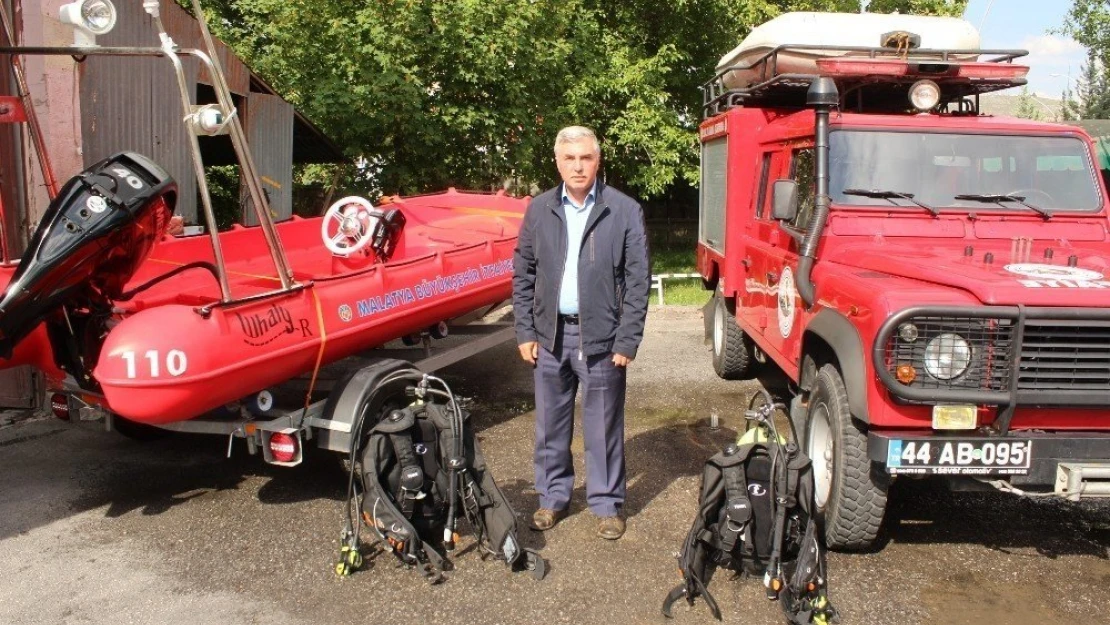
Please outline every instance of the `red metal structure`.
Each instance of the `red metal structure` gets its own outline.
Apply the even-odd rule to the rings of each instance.
[[[1075,127],[979,115],[977,94],[1022,84],[1027,68],[1013,63],[1023,51],[928,50],[929,62],[914,61],[914,51],[873,48],[833,49],[814,75],[775,74],[775,58],[792,47],[780,46],[755,63],[764,65],[766,81],[733,91],[716,79],[706,85],[706,115],[701,127],[702,165],[701,225],[697,257],[699,270],[714,295],[705,313],[717,374],[730,379],[753,376],[761,365],[781,368],[796,392],[789,409],[815,466],[818,505],[826,512],[829,544],[843,548],[865,548],[877,538],[891,484],[906,476],[943,475],[957,487],[1054,494],[1072,499],[1110,495],[1110,242],[1107,196],[1088,135]]]

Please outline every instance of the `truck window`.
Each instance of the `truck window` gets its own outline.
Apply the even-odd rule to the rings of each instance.
[[[758,185],[756,215],[757,218],[762,218],[765,210],[772,153],[767,152],[763,154]]]
[[[702,146],[702,158],[699,207],[700,217],[699,221],[700,225],[699,238],[700,242],[719,252],[724,251],[725,213],[727,190],[727,136],[706,142]]]
[[[803,230],[807,229],[814,210],[815,200],[815,157],[813,148],[807,148],[794,151],[791,166],[791,177],[798,183],[798,196],[799,200],[798,211],[791,224],[795,229]]]
[[[903,193],[934,207],[974,210],[1029,211],[1017,202],[998,203],[969,199],[965,196],[1013,195],[1041,208],[1091,212],[1099,210],[1102,204],[1091,156],[1085,142],[1075,137],[838,130],[830,134],[830,196],[835,204],[880,207],[888,210],[908,205],[914,210],[919,209],[904,201],[893,202],[884,198],[842,193],[849,188]]]

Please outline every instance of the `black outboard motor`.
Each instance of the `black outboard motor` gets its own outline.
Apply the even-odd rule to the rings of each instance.
[[[0,357],[10,357],[15,345],[52,312],[79,297],[103,305],[119,296],[141,262],[145,259],[154,243],[162,236],[175,207],[177,191],[176,183],[161,167],[139,154],[123,152],[96,163],[68,182],[46,211],[0,301]]]

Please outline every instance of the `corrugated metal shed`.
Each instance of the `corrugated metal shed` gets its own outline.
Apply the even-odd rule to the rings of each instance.
[[[21,138],[22,130],[19,124],[0,124],[0,205],[4,210],[4,222],[0,226],[3,230],[3,236],[8,245],[8,254],[16,258],[22,250],[21,208],[24,204],[22,169],[21,165],[23,150]],[[13,95],[17,93],[14,76],[5,68],[0,74],[0,95]],[[8,43],[0,30],[0,40],[4,45]],[[10,7],[11,3],[7,0],[0,0],[5,6]],[[14,24],[16,31],[20,30],[19,24]]]
[[[180,187],[177,213],[184,216],[187,223],[199,223],[197,187],[185,129],[181,121],[184,114],[175,77],[167,58],[90,58],[82,64],[80,87],[84,159],[87,165],[124,149],[149,155],[172,175]],[[264,186],[269,192],[273,211],[280,218],[289,217],[292,209],[292,163],[337,162],[345,160],[339,149],[271,90],[224,43],[216,41],[217,52],[241,116]],[[114,31],[97,39],[99,44],[111,46],[157,46],[154,26],[139,2],[117,3],[118,20]],[[175,3],[163,1],[161,18],[168,33],[183,48],[205,49],[197,21]],[[211,101],[208,72],[197,60],[183,59],[192,103]],[[201,138],[206,165],[224,165],[236,162],[227,137]],[[250,209],[247,223],[258,223]]]
[[[293,123],[293,107],[278,96],[259,93],[253,93],[249,98],[246,120],[246,131],[256,170],[262,182],[262,186],[268,197],[272,215],[277,221],[292,216],[292,197]],[[256,213],[249,200],[247,185],[241,185],[244,224],[258,225]]]
[[[169,59],[153,57],[93,57],[86,59],[81,68],[80,93],[82,108],[82,146],[86,166],[120,151],[127,150],[147,155],[166,169],[179,185],[177,212],[191,222],[196,220],[196,182],[186,142],[187,136],[181,120],[184,114],[175,77]],[[154,46],[152,21],[137,2],[119,5],[117,22],[113,31],[99,38],[98,44],[110,46]],[[183,63],[189,69],[190,85],[195,84],[197,61],[188,60]]]

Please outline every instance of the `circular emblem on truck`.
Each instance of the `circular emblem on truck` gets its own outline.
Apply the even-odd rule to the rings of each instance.
[[[343,322],[350,322],[353,317],[353,313],[351,308],[348,304],[344,304],[338,307],[338,314],[340,318]]]
[[[1103,279],[1103,274],[1092,270],[1064,266],[1033,263],[1019,263],[1015,264],[1009,264],[1004,267],[1006,271],[1036,279],[1048,280],[1095,281]]]
[[[794,278],[790,267],[784,267],[778,286],[777,297],[777,315],[780,333],[785,338],[789,337],[793,328],[796,311],[796,292]]]

